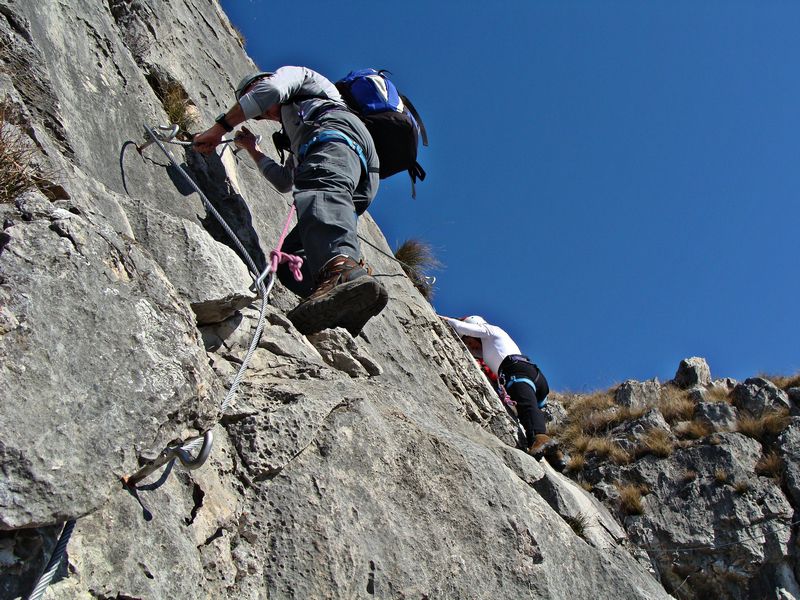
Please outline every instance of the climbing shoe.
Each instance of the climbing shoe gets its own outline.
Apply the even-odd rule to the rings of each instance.
[[[318,279],[319,283],[312,294],[286,315],[299,332],[305,335],[336,327],[345,327],[353,336],[357,335],[369,319],[381,312],[388,302],[388,293],[382,284],[372,277],[370,270],[363,262],[357,262],[348,256],[340,255],[327,262],[320,272]]]
[[[545,434],[536,434],[533,444],[529,448],[527,452],[539,461],[543,456],[557,472],[562,472],[566,466],[564,456],[560,449],[556,440]]]

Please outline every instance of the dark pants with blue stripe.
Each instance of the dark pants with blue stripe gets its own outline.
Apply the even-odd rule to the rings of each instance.
[[[528,379],[535,383],[536,390],[528,383],[519,381],[510,386],[506,385],[506,389],[512,400],[516,402],[516,407],[519,420],[526,433],[528,447],[532,445],[536,434],[546,433],[546,425],[544,415],[538,403],[549,395],[549,387],[545,378],[537,366],[524,359],[518,359],[513,356],[508,356],[500,365],[499,372],[507,383],[512,377]]]

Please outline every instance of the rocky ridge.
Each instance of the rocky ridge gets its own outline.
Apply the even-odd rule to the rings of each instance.
[[[567,473],[588,489],[619,518],[631,541],[647,551],[667,590],[679,598],[799,598],[796,535],[798,500],[797,454],[800,411],[793,400],[800,391],[800,376],[780,382],[786,390],[759,376],[740,382],[729,379],[712,380],[707,361],[696,357],[682,361],[673,380],[662,385],[658,380],[625,382],[607,392],[562,397],[552,426],[571,453]]]
[[[305,338],[283,316],[297,299],[277,285],[267,309],[267,325],[233,406],[223,416],[219,405],[254,333],[258,310],[245,266],[203,204],[154,147],[138,155],[142,126],[169,123],[167,99],[177,94],[187,110],[205,124],[230,103],[230,91],[241,75],[255,68],[216,0],[77,0],[73,2],[0,0],[0,86],[4,128],[19,133],[35,151],[36,185],[0,208],[0,392],[6,403],[0,418],[0,598],[25,597],[49,556],[65,519],[78,519],[65,562],[45,598],[532,598],[613,597],[622,599],[670,597],[658,581],[664,571],[626,538],[656,543],[667,535],[654,525],[623,529],[613,516],[618,507],[594,487],[607,506],[574,482],[514,448],[514,426],[460,342],[437,318],[394,261],[378,226],[366,214],[360,225],[365,254],[391,292],[389,307],[356,340],[340,329]],[[227,151],[209,158],[176,147],[175,154],[260,265],[280,231],[291,199],[271,190],[251,164]],[[120,480],[137,468],[138,458],[210,428],[216,439],[211,459],[196,472],[174,467],[130,490]],[[765,530],[787,511],[776,491],[761,512]],[[784,537],[774,534],[767,559],[778,556]],[[797,447],[790,435],[777,445],[787,457]],[[758,449],[745,439],[741,449],[751,461]],[[255,127],[269,139],[271,128]]]

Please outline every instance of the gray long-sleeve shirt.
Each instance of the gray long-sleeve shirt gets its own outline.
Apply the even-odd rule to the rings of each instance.
[[[285,66],[276,70],[272,76],[257,80],[249,92],[240,98],[239,103],[246,118],[255,118],[275,104],[281,104],[281,120],[284,131],[290,140],[290,148],[294,156],[294,164],[287,163],[285,167],[261,159],[258,166],[266,178],[281,191],[288,191],[300,147],[322,129],[333,129],[343,133],[357,143],[363,149],[370,172],[356,191],[356,197],[371,200],[377,190],[379,161],[372,138],[361,120],[348,109],[336,87],[325,76],[305,67]]]

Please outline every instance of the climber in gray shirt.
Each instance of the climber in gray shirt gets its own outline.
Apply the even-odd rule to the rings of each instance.
[[[272,73],[265,72],[253,73],[242,79],[235,93],[237,103],[225,113],[220,115],[213,126],[194,137],[194,145],[201,153],[212,153],[224,135],[248,119],[267,119],[281,123],[292,155],[283,168],[255,148],[254,137],[244,128],[237,144],[246,148],[266,177],[281,191],[292,189],[299,222],[285,240],[283,250],[304,258],[304,282],[295,282],[284,264],[278,269],[278,277],[284,285],[304,298],[287,316],[301,333],[308,334],[339,325],[356,336],[369,319],[381,312],[389,298],[384,286],[374,278],[362,259],[357,232],[357,217],[365,211],[377,192],[379,181],[379,162],[372,138],[360,119],[348,109],[335,86],[320,74],[303,67],[285,66]]]

